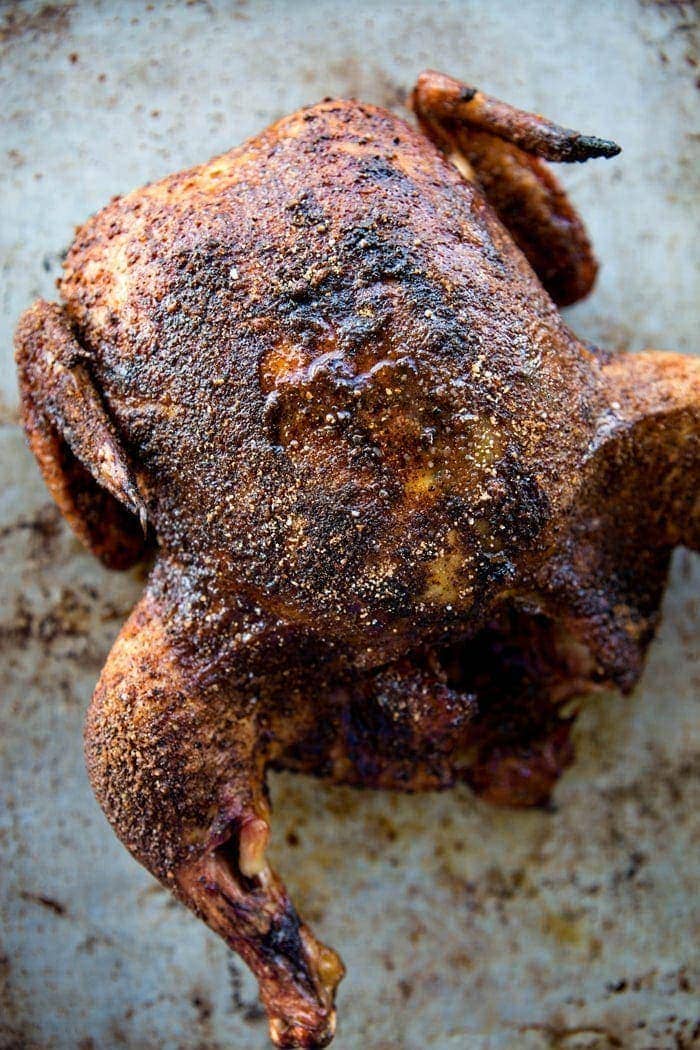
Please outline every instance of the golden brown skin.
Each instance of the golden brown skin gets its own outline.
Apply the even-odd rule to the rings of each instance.
[[[680,543],[700,548],[700,363],[670,353],[611,357],[585,346],[567,329],[524,254],[560,301],[571,301],[589,288],[596,268],[581,222],[536,153],[559,161],[613,154],[617,148],[519,112],[439,74],[422,74],[412,99],[422,127],[456,162],[390,112],[352,101],[328,101],[293,114],[228,154],[112,202],[80,230],[66,261],[59,306],[38,301],[20,320],[16,341],[25,426],[50,490],[80,537],[110,566],[125,567],[154,547],[156,560],[143,597],[115,643],[87,714],[86,755],[93,789],[115,829],[132,853],[237,950],[256,974],[277,1046],[321,1047],[332,1038],[341,961],[304,927],[264,855],[270,827],[264,776],[268,767],[298,769],[344,783],[411,790],[446,787],[461,778],[498,804],[543,804],[572,753],[561,704],[607,682],[631,689],[655,626],[671,549]]]

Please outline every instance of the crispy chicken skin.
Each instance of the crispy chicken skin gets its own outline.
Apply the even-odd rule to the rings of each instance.
[[[85,749],[92,786],[114,829],[131,852],[235,949],[257,975],[274,1042],[281,1047],[324,1047],[335,1029],[334,995],[343,963],[304,926],[266,858],[270,816],[265,784],[267,768],[292,768],[343,783],[408,790],[444,788],[462,779],[494,803],[542,805],[570,757],[571,700],[605,684],[631,689],[655,628],[671,550],[678,544],[700,548],[700,362],[669,353],[612,356],[579,342],[562,321],[553,302],[570,303],[590,289],[597,268],[583,226],[542,159],[574,161],[617,153],[616,145],[559,128],[436,73],[424,73],[411,96],[421,132],[383,109],[353,101],[327,101],[297,112],[223,156],[115,200],[81,228],[65,262],[60,305],[38,302],[18,322],[16,346],[25,428],[50,490],[77,534],[109,567],[122,568],[156,552],[144,595],[114,644],[87,715]]]

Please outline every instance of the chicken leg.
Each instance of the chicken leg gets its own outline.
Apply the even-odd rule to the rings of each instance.
[[[585,227],[557,180],[542,159],[557,162],[579,162],[596,157],[612,157],[621,151],[615,143],[562,128],[545,119],[517,109],[441,73],[428,70],[419,76],[410,101],[423,131],[444,151],[467,179],[475,179],[554,300],[560,305],[568,305],[584,297],[592,288],[598,268]]]
[[[331,1040],[335,1028],[334,991],[344,972],[339,956],[319,943],[298,917],[282,883],[268,865],[264,854],[269,832],[269,812],[264,789],[265,753],[258,740],[256,703],[218,680],[200,659],[192,659],[190,642],[185,643],[181,634],[182,594],[178,605],[173,588],[162,587],[163,571],[157,566],[147,591],[117,639],[97,687],[87,718],[85,741],[88,770],[97,797],[120,838],[135,857],[240,954],[256,976],[269,1017],[271,1036],[278,1047],[323,1047]]]

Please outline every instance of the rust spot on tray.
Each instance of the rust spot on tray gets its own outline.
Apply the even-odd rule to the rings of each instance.
[[[58,916],[65,916],[67,911],[65,905],[51,897],[45,895],[33,893],[26,891],[20,891],[20,897],[26,901],[37,904]]]
[[[5,12],[0,28],[0,44],[24,37],[36,39],[48,34],[57,35],[64,35],[69,27],[73,3],[64,3],[60,4],[45,4],[37,10],[26,10],[29,5],[11,4]]]

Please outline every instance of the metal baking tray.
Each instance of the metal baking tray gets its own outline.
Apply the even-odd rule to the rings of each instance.
[[[179,906],[122,849],[92,798],[82,761],[81,728],[85,706],[112,641],[142,587],[138,574],[108,574],[82,550],[54,510],[18,427],[11,336],[18,313],[38,295],[49,297],[74,226],[116,194],[227,149],[282,114],[326,95],[355,96],[399,110],[416,74],[427,65],[446,70],[518,105],[622,143],[622,157],[561,172],[588,224],[602,267],[596,291],[567,315],[579,334],[604,345],[698,351],[699,254],[697,245],[699,152],[697,9],[692,4],[510,0],[506,2],[298,2],[0,3],[0,92],[3,102],[0,183],[1,574],[0,797],[0,1047],[61,1050],[266,1049],[266,1026],[253,983],[238,958]],[[630,698],[606,695],[589,702],[576,730],[578,760],[558,785],[551,811],[509,812],[479,803],[464,789],[414,798],[340,789],[284,774],[271,778],[275,818],[272,854],[301,910],[349,966],[339,996],[338,1050],[520,1050],[690,1047],[700,1045],[700,848],[700,559],[680,550],[676,557],[662,625],[642,681]]]

